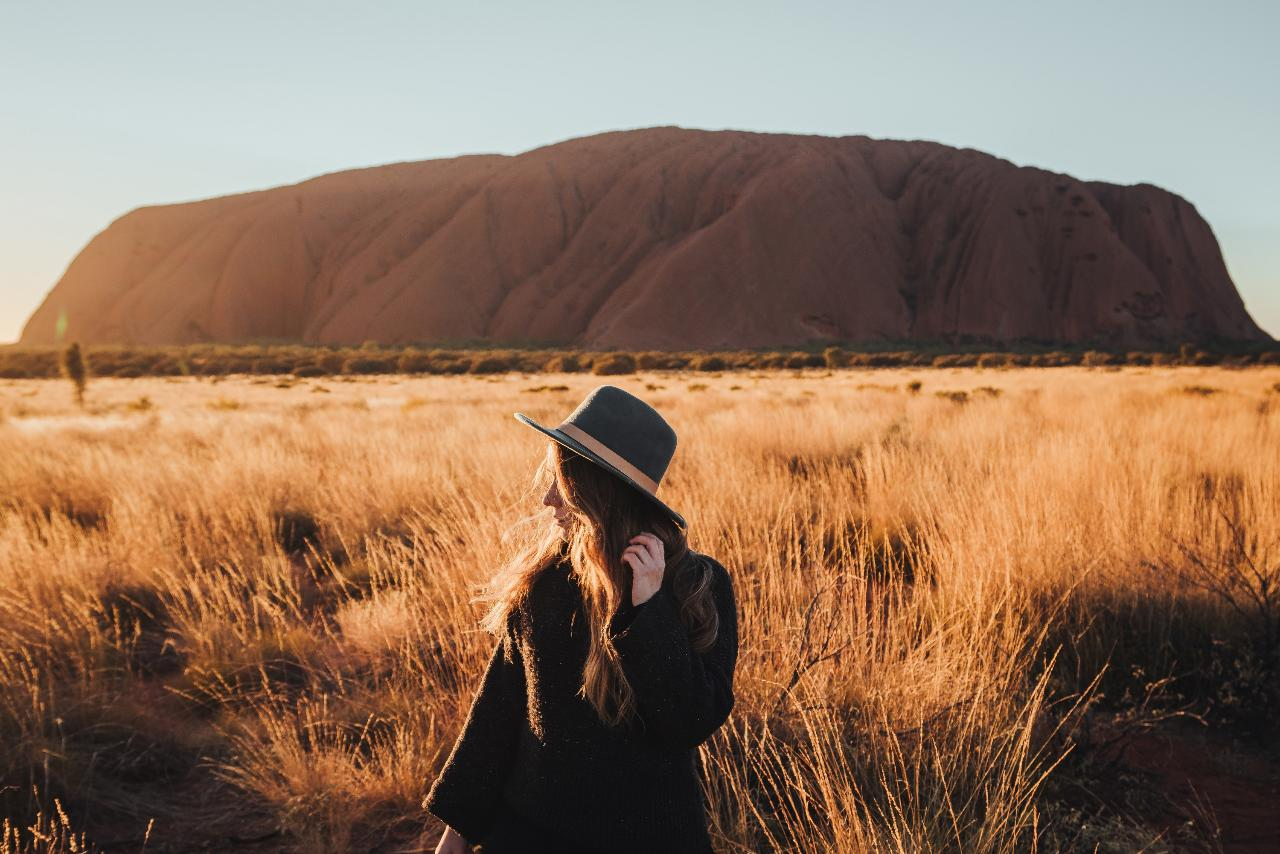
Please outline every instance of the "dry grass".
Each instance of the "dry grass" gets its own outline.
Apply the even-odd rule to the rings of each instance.
[[[526,487],[544,446],[511,412],[556,421],[604,380],[635,391],[665,412],[681,439],[661,494],[691,521],[691,545],[716,556],[736,576],[742,635],[734,715],[703,749],[718,851],[1030,851],[1072,847],[1054,787],[1086,744],[1079,729],[1104,711],[1133,716],[1125,691],[1151,696],[1176,676],[1199,708],[1243,720],[1256,710],[1244,685],[1205,677],[1224,648],[1269,667],[1251,623],[1186,576],[1187,554],[1222,541],[1210,511],[1227,507],[1266,571],[1269,543],[1280,543],[1280,409],[1276,369],[952,369],[928,371],[761,372],[748,375],[563,375],[532,389],[529,375],[304,379],[285,388],[241,379],[96,379],[80,411],[64,381],[0,381],[0,799],[13,821],[4,851],[74,850],[66,840],[41,845],[25,827],[49,826],[69,839],[77,814],[139,839],[152,818],[157,839],[201,832],[188,804],[194,788],[228,786],[240,795],[218,803],[221,820],[264,811],[290,851],[372,850],[387,839],[409,839],[425,821],[418,804],[452,742],[491,643],[477,632],[468,587],[491,572],[503,528],[537,503]]]

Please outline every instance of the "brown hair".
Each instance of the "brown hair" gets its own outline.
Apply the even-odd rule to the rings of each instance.
[[[666,569],[682,623],[696,652],[706,651],[715,641],[719,623],[711,589],[711,567],[688,547],[685,531],[661,508],[628,483],[597,464],[552,441],[553,455],[539,466],[532,483],[533,493],[540,500],[554,480],[570,520],[566,536],[544,510],[522,520],[527,530],[521,537],[521,522],[508,531],[508,538],[515,540],[515,553],[484,587],[478,600],[493,603],[480,622],[483,628],[507,640],[514,615],[527,601],[528,595],[541,573],[567,559],[582,592],[583,607],[590,633],[590,644],[579,694],[593,706],[602,721],[612,726],[632,719],[635,708],[634,694],[621,668],[619,657],[609,638],[610,619],[624,601],[630,602],[632,569],[620,557],[634,535],[649,531],[663,541]]]

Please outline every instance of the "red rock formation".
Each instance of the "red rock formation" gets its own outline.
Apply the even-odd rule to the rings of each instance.
[[[1126,346],[1212,339],[1271,340],[1249,317],[1227,273],[1212,231],[1187,201],[1158,188],[1089,182],[934,143],[657,128],[584,137],[513,156],[479,156],[397,164],[325,175],[292,186],[132,211],[100,233],[80,253],[23,330],[23,343],[51,343],[59,314],[66,312],[68,336],[86,342],[166,343],[286,339],[316,342],[552,341],[589,347],[676,348],[790,345],[817,338],[867,341],[975,338],[1010,343],[1021,339]]]

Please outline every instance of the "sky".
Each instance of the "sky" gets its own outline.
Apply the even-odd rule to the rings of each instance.
[[[720,2],[581,2],[274,2],[5,2],[0,13],[0,342],[16,340],[26,319],[91,237],[134,208],[284,185],[343,169],[472,153],[516,153],[576,136],[655,125],[938,141],[1088,180],[1156,184],[1187,198],[1212,226],[1247,309],[1267,332],[1280,338],[1280,136],[1280,3],[1257,0],[1033,3],[1023,2]]]

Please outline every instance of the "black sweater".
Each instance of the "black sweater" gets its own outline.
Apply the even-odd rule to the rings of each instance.
[[[658,592],[638,607],[630,606],[630,592],[610,623],[626,677],[635,691],[639,721],[631,726],[606,727],[586,700],[577,694],[590,641],[580,591],[566,561],[549,569],[535,581],[527,606],[511,616],[515,644],[496,643],[466,720],[445,765],[422,805],[473,844],[482,843],[502,805],[584,846],[612,852],[707,852],[710,848],[697,749],[727,718],[733,706],[733,678],[738,648],[736,603],[731,577],[719,562],[698,553],[712,568],[713,593],[720,620],[717,640],[704,654],[694,651],[681,620],[668,571]]]

